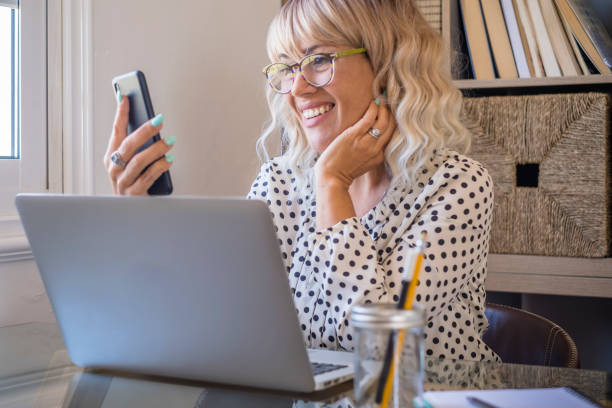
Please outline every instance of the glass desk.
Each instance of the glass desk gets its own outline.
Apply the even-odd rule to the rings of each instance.
[[[72,364],[65,350],[59,329],[55,324],[34,323],[0,328],[0,407],[139,407],[343,407],[353,407],[352,394],[352,383],[346,383],[325,391],[312,394],[297,394],[172,379],[166,379],[130,374],[85,370]],[[612,407],[612,373],[588,370],[508,364],[501,364],[427,359],[426,364],[426,390],[561,387],[571,387],[607,407]]]

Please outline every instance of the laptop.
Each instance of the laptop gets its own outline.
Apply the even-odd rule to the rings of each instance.
[[[16,197],[16,205],[69,354],[74,363],[87,368],[129,372],[300,392],[313,392],[353,378],[353,358],[350,352],[306,349],[269,210],[264,202],[239,198],[82,196],[39,194],[21,194]]]

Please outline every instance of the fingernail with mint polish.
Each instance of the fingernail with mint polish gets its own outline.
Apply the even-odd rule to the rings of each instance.
[[[175,157],[174,155],[167,155],[166,158],[165,158],[168,163],[172,163],[174,161]]]
[[[380,105],[380,98],[376,97],[374,101],[376,105]]]
[[[163,114],[159,114],[155,116],[152,121],[152,125],[156,127],[160,126],[163,122],[164,120],[164,118]]]
[[[175,136],[172,136],[164,138],[164,142],[167,146],[171,146],[176,143],[176,138]]]
[[[120,90],[118,90],[117,93],[117,100],[120,105],[122,102],[122,95]]]

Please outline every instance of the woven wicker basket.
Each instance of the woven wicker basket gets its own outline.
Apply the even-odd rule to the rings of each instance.
[[[604,257],[610,255],[612,209],[610,193],[612,187],[610,132],[610,96],[602,93],[583,93],[579,94],[565,94],[464,98],[464,112],[466,124],[474,134],[470,156],[484,164],[492,176],[495,187],[494,216],[490,247],[491,253],[528,254],[583,257]]]

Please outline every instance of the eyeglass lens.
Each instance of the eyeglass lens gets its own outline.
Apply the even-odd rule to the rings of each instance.
[[[331,80],[333,72],[332,65],[332,59],[325,55],[316,54],[307,57],[301,63],[301,71],[307,82],[314,86],[318,87],[326,85]],[[293,73],[290,67],[284,64],[274,64],[268,68],[267,75],[270,84],[275,90],[282,93],[286,93],[290,92],[293,85]]]

